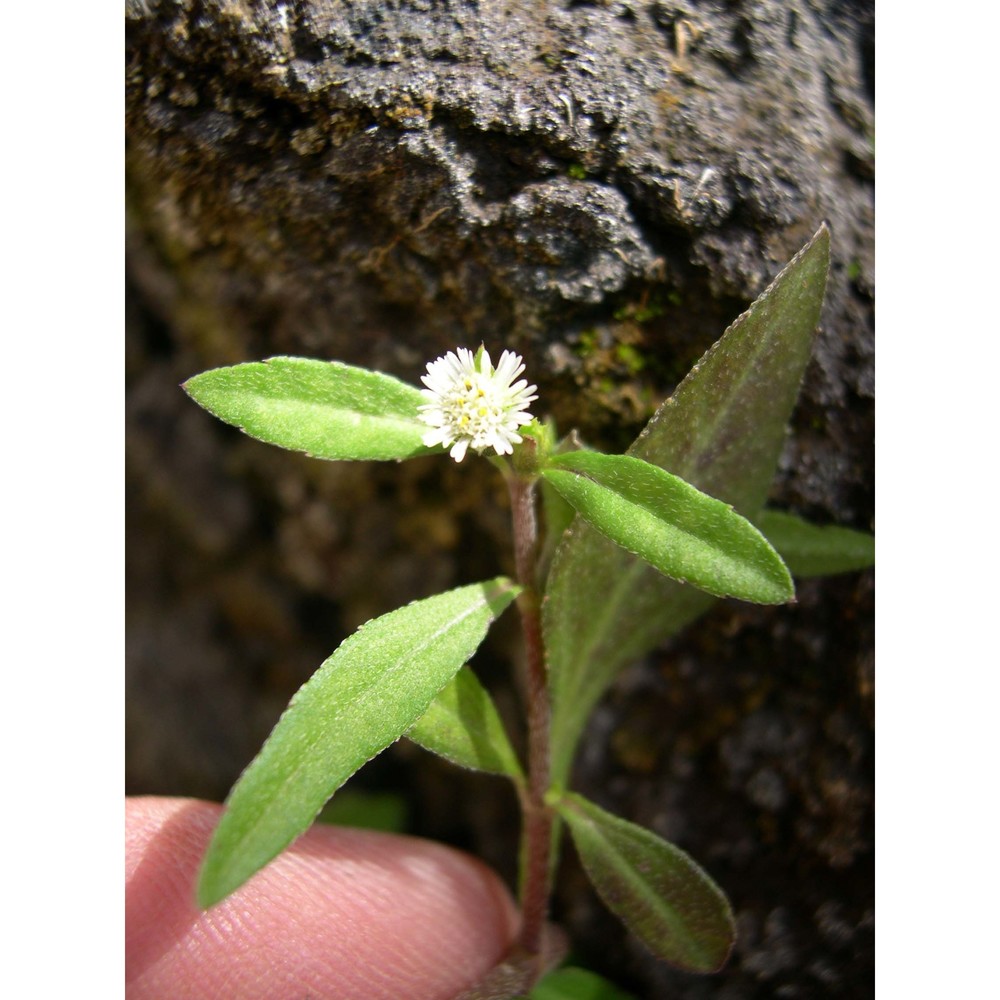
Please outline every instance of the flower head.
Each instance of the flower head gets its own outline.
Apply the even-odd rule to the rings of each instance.
[[[537,387],[522,379],[514,381],[524,370],[521,357],[508,350],[503,351],[494,370],[488,352],[482,347],[476,355],[466,348],[459,348],[429,363],[422,381],[426,387],[421,390],[427,402],[419,408],[421,419],[432,428],[423,437],[424,445],[430,447],[439,444],[450,448],[450,457],[461,463],[469,447],[480,453],[490,447],[499,455],[512,454],[514,444],[523,440],[517,429],[533,420],[526,408],[539,397],[533,394]]]

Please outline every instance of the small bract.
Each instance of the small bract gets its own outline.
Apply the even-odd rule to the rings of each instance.
[[[522,438],[518,431],[534,419],[526,408],[537,398],[535,385],[529,385],[525,379],[514,381],[524,370],[521,356],[504,349],[495,370],[485,347],[475,354],[467,348],[458,348],[427,364],[427,372],[421,379],[426,387],[421,391],[428,402],[420,407],[420,418],[432,428],[422,438],[425,446],[441,445],[450,449],[450,456],[460,463],[470,447],[479,454],[491,447],[499,455],[509,455]]]

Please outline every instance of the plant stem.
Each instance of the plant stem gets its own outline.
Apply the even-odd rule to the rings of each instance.
[[[527,719],[528,751],[528,783],[522,795],[523,822],[521,846],[521,873],[520,898],[522,922],[519,944],[528,954],[540,957],[538,973],[542,972],[545,927],[550,889],[549,855],[551,847],[552,811],[544,802],[549,783],[550,758],[549,749],[550,709],[541,626],[540,601],[536,579],[537,526],[535,504],[535,477],[511,472],[506,477],[510,492],[517,579],[523,589],[517,600],[525,642],[526,668],[524,691]]]

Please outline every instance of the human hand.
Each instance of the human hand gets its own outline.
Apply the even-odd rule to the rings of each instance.
[[[221,807],[189,799],[136,798],[126,799],[126,979],[128,1000],[244,1000],[302,998],[338,1000],[448,1000],[473,984],[505,954],[519,923],[513,902],[497,876],[483,864],[448,847],[415,838],[330,826],[316,826],[243,887],[208,912],[198,910],[194,896],[197,871]]]

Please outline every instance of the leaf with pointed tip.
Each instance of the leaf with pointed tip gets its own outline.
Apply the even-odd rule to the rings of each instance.
[[[656,956],[687,971],[703,973],[715,972],[725,964],[735,939],[735,928],[731,909],[723,892],[686,853],[648,830],[608,813],[578,794],[566,793],[556,807],[568,826],[583,865],[603,901]]]
[[[875,563],[875,540],[871,534],[833,525],[817,526],[794,515],[773,510],[763,510],[755,520],[761,531],[782,556],[794,576],[802,578],[835,574],[865,569]]]
[[[829,234],[825,225],[699,362],[655,415],[627,453],[667,470],[751,518],[761,509],[772,479],[819,318],[829,260]],[[706,610],[715,598],[665,578],[577,517],[557,549],[548,578],[543,618],[552,692],[552,781],[557,788],[565,785],[579,738],[594,705],[624,666],[648,652]]]
[[[634,457],[579,451],[553,457],[542,474],[592,526],[629,552],[641,557],[669,578],[686,582],[719,597],[730,596],[761,604],[782,603],[794,597],[793,582],[779,556],[751,523],[733,511],[732,507],[701,492],[676,476]]]
[[[418,601],[367,623],[341,645],[294,697],[261,750],[233,788],[202,865],[197,892],[199,905],[207,909],[234,891],[309,827],[327,800],[360,767],[404,734],[478,647],[491,623],[510,603],[520,590],[507,579],[471,585]]]
[[[462,767],[510,777],[516,782],[523,782],[523,771],[511,746],[502,722],[490,696],[471,669],[464,666],[435,698],[425,713],[405,735],[424,748]]]
[[[418,408],[424,401],[420,390],[390,376],[341,363],[289,357],[274,357],[262,362],[252,362],[211,370],[190,378],[182,387],[197,403],[216,416],[261,441],[327,460],[399,460],[441,451],[421,444],[427,426],[419,418]]]

